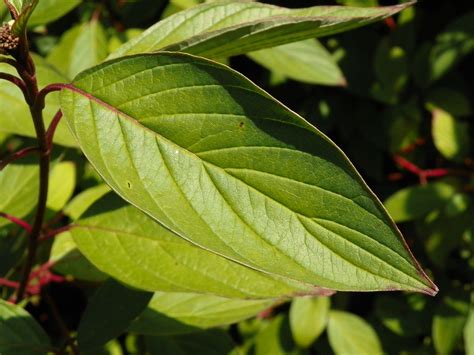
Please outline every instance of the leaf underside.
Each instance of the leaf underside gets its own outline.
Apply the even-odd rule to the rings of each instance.
[[[79,75],[69,87],[61,92],[61,107],[70,127],[87,157],[115,192],[180,236],[208,250],[255,269],[289,279],[336,290],[411,290],[434,294],[436,288],[416,263],[391,219],[339,148],[315,128],[236,72],[225,66],[190,55],[163,52],[121,58],[96,67]]]

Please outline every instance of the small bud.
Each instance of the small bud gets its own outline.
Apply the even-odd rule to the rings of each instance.
[[[19,38],[12,34],[10,25],[6,24],[4,24],[4,25],[0,27],[0,54],[8,54],[12,51],[16,49],[19,43]]]

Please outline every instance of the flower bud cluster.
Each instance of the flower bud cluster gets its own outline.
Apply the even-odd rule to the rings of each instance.
[[[0,27],[0,54],[7,54],[11,52],[12,50],[16,49],[19,43],[19,38],[12,34],[10,26],[8,24],[4,24],[4,25]]]

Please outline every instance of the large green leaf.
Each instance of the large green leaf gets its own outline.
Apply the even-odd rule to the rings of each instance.
[[[329,315],[328,332],[329,341],[333,350],[337,355],[356,354],[378,355],[383,353],[379,338],[370,324],[360,317],[350,313],[339,311],[331,311]]]
[[[397,13],[410,4],[406,4],[388,7],[364,8],[357,8],[332,6],[318,6],[301,9],[289,9],[256,2],[245,2],[225,1],[205,4],[188,9],[171,16],[159,22],[147,30],[140,36],[125,44],[111,55],[115,58],[130,54],[149,52],[163,49],[186,52],[215,58],[236,55],[315,37],[325,36],[366,25]]]
[[[79,324],[77,339],[81,352],[92,350],[98,348],[119,335],[126,330],[131,322],[144,310],[153,295],[146,292],[134,290],[128,288],[111,279],[102,284],[90,299]]]
[[[149,304],[148,307],[132,325],[129,330],[135,332],[142,334],[155,335],[165,335],[194,332],[198,330],[213,327],[226,325],[238,322],[251,317],[271,306],[275,302],[272,300],[253,300],[231,299],[211,295],[188,293],[164,292],[156,292]]]
[[[96,67],[80,75],[61,94],[61,107],[86,156],[109,185],[120,195],[179,235],[207,249],[255,269],[317,286],[341,290],[393,290],[404,289],[434,294],[436,289],[413,259],[396,227],[382,206],[338,147],[319,131],[238,73],[223,65],[193,56],[175,53],[157,53],[122,58]],[[138,248],[131,245],[131,253]]]
[[[12,133],[30,137],[35,137],[35,132],[31,116],[28,107],[20,90],[9,82],[0,79],[0,132]],[[52,83],[63,82],[68,80],[58,72],[58,71],[39,56],[33,55],[36,66],[37,77],[40,88]],[[75,146],[76,144],[64,122],[60,122],[55,134],[54,142],[62,145],[71,146]],[[58,93],[50,93],[46,99],[46,106],[43,112],[45,123],[49,124],[58,109]],[[11,74],[15,74],[14,69],[4,63],[0,63],[0,72],[6,72]]]
[[[36,164],[16,164],[8,164],[0,173],[0,211],[14,216],[18,218],[23,218],[35,207],[37,200],[38,188],[39,170]],[[0,227],[10,223],[7,219],[0,218]]]
[[[317,297],[313,298],[307,297],[302,297],[300,298],[296,298],[292,301],[289,315],[291,330],[294,340],[300,347],[307,348],[317,339],[324,330],[326,328],[330,306],[330,298],[326,297]]]
[[[19,306],[11,304],[1,299],[0,300],[0,354],[5,355],[18,355],[45,354],[52,350],[48,337],[41,327],[37,323],[24,309]]]
[[[132,206],[128,205],[114,194],[109,194],[95,203],[76,223],[71,232],[79,249],[96,267],[117,279],[134,287],[152,291],[179,291],[209,293],[228,297],[249,298],[263,298],[276,297],[298,293],[311,293],[311,287],[292,286],[250,269],[195,246],[166,229]]]
[[[322,44],[313,39],[306,40],[249,53],[248,56],[263,66],[270,70],[286,77],[306,83],[341,86],[346,84],[345,80],[335,60]]]

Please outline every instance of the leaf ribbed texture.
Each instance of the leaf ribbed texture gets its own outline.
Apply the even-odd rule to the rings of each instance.
[[[427,278],[412,257],[400,234],[380,203],[368,188],[340,149],[318,130],[230,68],[198,57],[174,53],[160,53],[122,58],[94,68],[80,75],[61,95],[61,107],[85,154],[105,180],[116,192],[180,236],[216,253],[258,270],[315,285],[338,290],[388,290],[403,289],[434,293],[436,288]]]
[[[140,289],[151,291],[173,291],[207,293],[234,298],[273,298],[313,292],[312,287],[298,284],[292,285],[277,280],[195,246],[158,224],[136,208],[127,204],[114,194],[109,194],[96,202],[77,222],[71,232],[80,251],[98,268],[124,283]]]

